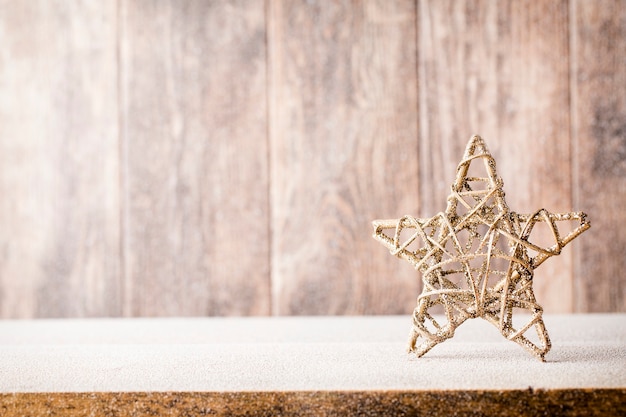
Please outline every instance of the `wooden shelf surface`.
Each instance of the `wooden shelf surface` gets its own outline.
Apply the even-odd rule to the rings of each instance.
[[[421,359],[404,352],[411,318],[394,316],[350,317],[204,318],[45,320],[0,321],[0,409],[3,415],[20,415],[26,410],[55,411],[68,416],[69,410],[96,411],[109,407],[122,411],[134,406],[132,415],[149,415],[150,410],[187,410],[189,416],[211,411],[221,415],[240,414],[266,415],[316,415],[344,410],[347,415],[361,409],[384,413],[402,409],[407,416],[428,408],[434,413],[471,411],[480,406],[492,410],[541,411],[563,406],[567,416],[583,410],[589,415],[591,405],[599,403],[594,412],[624,407],[626,388],[626,314],[600,314],[592,315],[546,315],[544,319],[554,345],[543,364],[516,344],[504,339],[494,327],[480,319],[467,321],[458,329],[455,337],[439,345]]]

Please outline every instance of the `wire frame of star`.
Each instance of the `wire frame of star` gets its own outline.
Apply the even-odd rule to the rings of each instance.
[[[480,317],[494,325],[505,338],[517,343],[542,361],[552,345],[542,318],[543,309],[536,301],[533,289],[534,270],[550,257],[560,254],[562,248],[591,226],[583,212],[552,213],[542,208],[531,214],[519,214],[511,211],[505,201],[502,181],[497,174],[495,162],[481,137],[475,135],[469,141],[447,200],[447,209],[428,219],[416,218],[408,215],[398,219],[373,221],[374,237],[390,250],[392,254],[411,263],[422,275],[423,289],[417,300],[409,341],[409,350],[420,357],[438,344],[452,337],[456,329],[468,319]],[[568,222],[570,230],[563,235],[558,226]]]

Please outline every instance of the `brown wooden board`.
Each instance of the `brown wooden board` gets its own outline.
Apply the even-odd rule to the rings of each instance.
[[[118,160],[116,65],[116,38],[117,16],[115,3],[42,2],[0,2],[0,248],[0,316],[4,318],[114,316],[121,313],[120,294]]]
[[[361,415],[376,416],[400,415],[405,416],[475,416],[479,415],[502,416],[528,416],[545,415],[568,416],[615,416],[626,412],[626,389],[529,390],[487,390],[419,391],[398,390],[394,391],[326,391],[256,392],[175,392],[67,393],[20,393],[0,395],[0,410],[5,417],[29,415],[55,415],[72,416],[95,415],[145,416],[168,415],[202,416],[206,415],[229,416],[347,416]]]
[[[268,314],[270,309],[266,82],[265,13],[263,1],[166,1],[122,1],[120,12],[122,21],[120,62],[122,102],[122,140],[124,212],[125,315],[164,316]]]
[[[411,1],[331,2],[293,2],[269,1],[268,25],[271,168],[273,311],[277,314],[350,314],[407,313],[412,310],[418,287],[417,275],[413,269],[393,258],[371,238],[373,219],[415,213],[418,206],[416,37],[415,4]]]
[[[576,311],[626,311],[626,286],[624,281],[626,266],[626,159],[626,1],[610,1],[590,2],[572,0],[572,109],[575,203],[590,214],[592,228],[580,243],[575,257]]]
[[[514,212],[531,213],[543,207],[557,213],[585,209],[572,206],[570,151],[569,147],[568,6],[566,1],[485,2],[463,1],[419,1],[420,136],[420,164],[421,215],[429,217],[446,208],[446,199],[466,142],[473,133],[482,135],[496,160],[498,173],[503,180],[507,203]],[[572,310],[572,250],[568,247],[556,258],[550,260],[535,277],[536,298],[548,312],[566,312]]]

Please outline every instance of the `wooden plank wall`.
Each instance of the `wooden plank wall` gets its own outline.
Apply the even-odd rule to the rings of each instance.
[[[53,2],[19,2],[3,1],[0,6],[0,316],[5,317],[73,317],[118,315],[121,311],[120,202],[119,178],[120,174],[117,93],[117,10],[113,3]]]
[[[130,1],[120,3],[120,28],[119,81],[123,176],[121,186],[123,197],[124,316],[268,314],[270,309],[267,107],[265,9],[260,1],[216,2],[188,1]]]
[[[585,210],[593,228],[536,272],[536,296],[548,312],[626,311],[626,123],[626,0],[455,1],[437,0],[286,1],[282,0],[169,1],[123,0],[108,2],[0,0],[0,317],[175,316],[301,314],[409,314],[420,289],[418,276],[407,263],[396,260],[371,238],[370,220],[411,214],[430,216],[445,208],[445,198],[467,139],[475,132],[484,136],[497,162],[511,208],[525,213],[543,207],[553,211]]]
[[[413,212],[418,209],[418,177],[416,44],[415,3],[406,1],[326,2],[284,2],[272,1],[268,10],[269,30],[268,35],[271,102],[270,114],[272,258],[273,311],[279,314],[351,314],[402,313],[415,301],[417,282],[414,271],[389,256],[388,252],[372,244],[370,223],[374,218]]]

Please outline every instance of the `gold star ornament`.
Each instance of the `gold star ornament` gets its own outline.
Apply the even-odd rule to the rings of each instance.
[[[452,337],[456,329],[465,321],[472,318],[483,318],[496,327],[504,337],[517,343],[542,361],[552,346],[542,318],[542,308],[536,301],[532,287],[534,270],[551,256],[558,255],[563,247],[590,227],[585,212],[553,213],[541,208],[531,215],[512,212],[506,204],[502,181],[497,174],[495,162],[481,136],[473,136],[468,143],[463,159],[457,167],[456,179],[451,188],[446,210],[428,219],[416,218],[408,215],[399,219],[374,221],[374,237],[390,250],[392,254],[409,262],[422,273],[423,288],[414,311],[408,349],[420,357],[436,345]],[[556,225],[563,227],[569,226],[569,231],[563,234]]]

